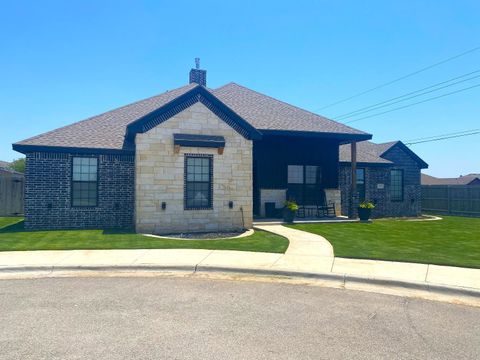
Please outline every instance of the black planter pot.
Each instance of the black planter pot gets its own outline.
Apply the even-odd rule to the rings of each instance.
[[[359,206],[358,210],[358,214],[361,221],[368,221],[370,218],[372,209],[366,208],[360,208]]]
[[[286,223],[293,223],[293,221],[295,217],[296,212],[288,209],[284,209],[283,212],[283,218]]]

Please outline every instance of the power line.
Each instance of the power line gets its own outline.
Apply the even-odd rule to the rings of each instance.
[[[480,45],[471,49],[441,61],[425,67],[413,72],[390,81],[382,84],[361,92],[348,97],[325,106],[320,108],[316,109],[316,111],[322,110],[336,105],[376,90],[387,86],[397,82],[413,76],[430,69],[448,62],[471,53],[476,51],[480,49]]]
[[[416,94],[422,91],[430,89],[465,77],[480,72],[480,69],[472,72],[455,77],[445,81],[440,82],[418,90],[407,93],[403,95],[399,96],[368,106],[361,108],[357,110],[340,115],[332,118],[340,120],[378,109],[379,108],[387,106],[416,97],[432,92],[467,81],[480,77],[480,75],[468,78],[433,90],[419,94],[415,96],[396,102],[392,102],[392,101],[406,97],[410,95]],[[378,106],[382,104],[383,106]],[[383,104],[388,104],[384,105]]]
[[[424,143],[438,141],[449,139],[456,138],[473,135],[480,134],[480,130],[478,131],[465,134],[457,135],[445,136],[443,137],[433,138],[429,140],[424,140],[420,141],[410,142],[404,143],[409,146],[415,144]]]
[[[406,108],[423,103],[437,99],[454,94],[469,90],[480,86],[480,84],[477,84],[466,88],[464,88],[448,93],[437,96],[413,103],[402,106],[378,113],[359,118],[360,119],[355,119],[347,122],[344,124],[347,124],[355,122],[369,118],[382,115],[388,113]]]
[[[424,140],[434,139],[435,138],[447,136],[456,135],[480,131],[480,129],[472,129],[470,130],[466,130],[458,132],[444,134],[426,137],[417,138],[406,140],[406,144],[407,142],[409,143]]]

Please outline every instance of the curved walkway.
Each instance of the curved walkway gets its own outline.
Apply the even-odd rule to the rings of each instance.
[[[257,225],[256,228],[287,237],[291,242],[285,254],[218,250],[182,249],[89,250],[21,251],[0,252],[0,279],[24,272],[35,272],[39,276],[55,276],[70,271],[111,271],[115,272],[150,271],[183,271],[191,274],[219,272],[270,275],[281,275],[294,277],[322,279],[339,287],[354,288],[361,284],[382,284],[387,286],[428,290],[455,287],[459,292],[473,291],[480,300],[480,269],[474,269],[422,264],[369,260],[338,258],[334,257],[332,245],[321,236],[279,225]]]
[[[284,255],[305,255],[325,257],[332,257],[333,259],[334,254],[332,245],[322,236],[286,227],[282,225],[255,225],[255,228],[280,235],[288,238],[290,243]]]
[[[355,259],[334,257],[333,247],[325,237],[280,225],[254,226],[265,231],[271,232],[288,238],[291,243],[284,256],[284,262],[292,264],[302,260],[306,266],[302,265],[305,270],[311,264],[315,264],[315,267],[325,269],[330,265],[330,272],[334,274],[341,274],[353,276],[361,276],[378,279],[391,279],[421,283],[429,283],[480,289],[480,269],[466,268],[416,263],[401,262],[361,259]],[[302,254],[302,258],[297,257]]]

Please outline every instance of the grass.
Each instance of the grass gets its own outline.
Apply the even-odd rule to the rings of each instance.
[[[377,220],[369,224],[358,223],[328,224],[306,224],[290,225],[290,227],[324,236],[333,245],[335,256],[350,258],[372,259],[424,263],[465,267],[480,268],[480,218],[444,217],[443,220],[435,221]]]
[[[25,231],[22,218],[0,218],[0,251],[43,250],[103,249],[197,249],[230,250],[261,252],[284,253],[289,245],[288,239],[268,232],[257,231],[251,236],[235,239],[197,240],[176,240],[153,238],[130,232],[114,230],[67,230],[45,231]]]
[[[16,217],[0,217],[0,229],[2,229],[4,227],[17,223],[22,220],[22,218]]]

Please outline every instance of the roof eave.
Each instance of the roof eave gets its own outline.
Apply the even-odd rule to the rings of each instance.
[[[367,133],[359,134],[336,133],[326,132],[300,131],[288,130],[258,129],[263,135],[276,136],[286,136],[307,137],[326,138],[339,140],[341,144],[369,140],[372,138],[372,135]]]
[[[12,149],[18,152],[25,154],[33,152],[47,152],[64,153],[87,154],[87,153],[104,154],[133,155],[136,152],[132,149],[124,149],[102,148],[93,148],[71,147],[54,146],[38,145],[30,145],[16,143],[12,145]]]
[[[393,163],[374,162],[367,162],[357,161],[357,166],[374,167],[378,166],[379,167],[386,167],[393,166]],[[340,165],[351,165],[351,161],[339,161]]]
[[[421,169],[426,169],[430,166],[414,152],[401,141],[398,141],[380,155],[380,156],[384,157],[383,156],[394,148],[394,147],[399,146],[408,154],[411,156],[414,161],[418,164]]]

